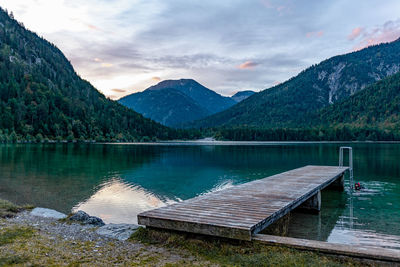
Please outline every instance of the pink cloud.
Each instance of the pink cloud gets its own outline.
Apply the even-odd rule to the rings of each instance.
[[[247,61],[243,63],[238,66],[239,69],[251,69],[257,66],[258,64],[258,63],[250,61]]]
[[[388,21],[381,26],[366,30],[362,30],[359,35],[361,38],[359,42],[353,48],[354,52],[370,46],[382,43],[391,42],[398,39],[400,36],[400,19],[394,21]],[[351,40],[355,40],[350,38],[349,38]]]
[[[348,39],[352,41],[353,40],[357,38],[363,33],[364,29],[360,27],[357,27],[353,29],[351,33],[348,37]]]
[[[89,29],[90,30],[98,31],[102,31],[101,29],[94,25],[86,22],[78,18],[71,18],[71,21],[74,21],[79,23],[83,25]]]
[[[152,77],[151,80],[157,82],[161,81],[161,78],[156,76],[154,77]]]
[[[261,0],[260,2],[267,8],[273,8],[273,6],[270,0]]]
[[[273,4],[271,0],[260,0],[261,4],[265,7],[269,9],[273,9],[277,11],[281,15],[283,12],[284,11],[288,10],[289,8],[288,6],[280,5]]]
[[[282,83],[279,81],[274,81],[273,84],[275,86],[279,85],[280,84]]]
[[[99,28],[94,25],[86,23],[86,26],[91,30],[97,30],[95,31],[100,30]]]
[[[322,37],[324,33],[322,30],[321,31],[309,32],[306,33],[306,37],[309,38],[318,37]]]

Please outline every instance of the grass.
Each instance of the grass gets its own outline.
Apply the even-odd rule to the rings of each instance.
[[[12,243],[18,238],[22,238],[24,239],[29,238],[33,235],[34,231],[32,228],[28,227],[16,227],[14,228],[5,228],[0,230],[0,246],[2,246],[7,244]]]
[[[110,266],[115,265],[138,266],[191,266],[195,265],[202,266],[333,266],[357,266],[361,265],[347,258],[340,258],[330,257],[311,252],[303,252],[287,248],[264,245],[250,242],[219,239],[215,238],[140,228],[129,240],[134,244],[142,243],[141,247],[133,251],[129,250],[120,250],[120,245],[110,242],[98,248],[95,242],[69,241],[61,239],[51,239],[40,231],[36,231],[28,227],[9,227],[0,230],[0,253],[3,247],[7,253],[0,254],[0,266],[19,265],[32,265],[55,266],[67,264],[69,266]],[[168,255],[181,255],[171,259]]]
[[[157,245],[186,251],[195,256],[216,264],[223,266],[361,266],[361,263],[355,261],[349,258],[341,258],[319,254],[315,252],[308,252],[276,246],[270,246],[258,243],[242,241],[226,240],[209,237],[201,237],[189,234],[181,234],[150,229],[141,228],[131,236],[130,241],[139,241],[143,243]]]
[[[0,256],[0,266],[8,266],[19,265],[28,262],[28,258],[19,256],[12,255],[14,256]]]
[[[17,213],[22,211],[25,210],[31,209],[34,207],[30,205],[20,206],[14,204],[9,201],[1,199],[0,200],[0,218],[5,218],[14,217]]]
[[[6,228],[0,229],[0,248],[7,245],[15,242],[24,241],[27,239],[30,239],[35,231],[29,227],[14,227],[12,228]],[[26,256],[16,255],[5,255],[1,251],[0,260],[0,266],[7,266],[20,265],[25,263],[29,260]]]

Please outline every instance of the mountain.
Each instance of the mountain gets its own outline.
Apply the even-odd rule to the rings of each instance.
[[[325,108],[316,113],[312,124],[317,125],[321,125],[326,127],[341,126],[346,126],[350,128],[364,128],[366,127],[384,129],[384,131],[394,131],[400,134],[400,73],[390,76],[369,86],[363,90],[344,100],[335,104]]]
[[[70,63],[60,50],[53,45],[27,29],[7,14],[4,10],[0,9],[0,142],[4,142],[21,140],[38,141],[45,139],[61,140],[65,139],[96,140],[102,141],[125,140],[133,141],[138,140],[180,138],[180,132],[165,127],[146,118],[114,101],[108,99],[89,83],[78,76]]]
[[[178,80],[166,80],[161,82],[156,85],[150,87],[143,92],[131,94],[120,99],[119,102],[127,107],[131,108],[149,118],[168,126],[178,126],[182,123],[202,118],[221,111],[233,106],[236,102],[230,98],[222,96],[191,79],[182,79]]]
[[[400,69],[400,39],[393,42],[377,45],[344,55],[336,56],[326,60],[303,71],[295,77],[283,83],[249,97],[236,105],[224,111],[190,124],[188,127],[208,127],[225,126],[230,127],[245,126],[269,128],[296,127],[307,122],[309,115],[320,109],[347,98],[371,84],[393,74],[397,73]]]
[[[250,90],[245,90],[247,91],[240,91],[234,94],[231,98],[236,102],[240,102],[249,97],[253,95],[254,93],[255,95],[255,92]]]
[[[217,139],[225,140],[246,141],[342,141],[358,140],[361,141],[369,140],[380,141],[400,141],[400,72],[366,87],[348,98],[337,102],[308,115],[307,120],[303,124],[293,128],[270,128],[237,126],[231,127],[221,127],[210,130]]]
[[[176,125],[185,122],[203,118],[210,114],[209,111],[197,104],[194,100],[177,89],[171,88],[166,88],[161,90],[146,90],[143,92],[131,94],[129,97],[125,97],[119,100],[120,104],[130,107],[132,104],[132,107],[135,111],[140,113],[144,116],[152,119],[164,125]]]

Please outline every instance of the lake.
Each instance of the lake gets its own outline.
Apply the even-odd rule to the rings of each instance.
[[[183,142],[179,143],[133,144],[84,144],[0,145],[0,197],[21,204],[28,203],[38,206],[55,209],[65,213],[82,209],[92,215],[101,217],[106,223],[137,223],[136,215],[143,211],[190,198],[306,165],[338,165],[338,148],[342,145],[351,145],[354,151],[354,179],[365,187],[362,191],[350,194],[348,180],[344,192],[326,190],[322,192],[322,211],[317,215],[292,213],[290,219],[289,236],[319,240],[337,243],[354,244],[400,249],[400,143],[288,143]]]

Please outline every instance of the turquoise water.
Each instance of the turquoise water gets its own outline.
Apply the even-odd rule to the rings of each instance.
[[[102,218],[108,223],[136,223],[136,216],[139,212],[158,207],[238,184],[247,182],[306,165],[337,165],[339,143],[213,143],[191,142],[193,143],[133,144],[90,144],[0,145],[0,197],[22,204],[27,203],[59,210],[66,213],[80,209]],[[400,144],[382,143],[352,143],[354,154],[354,170],[355,180],[362,183],[366,189],[351,195],[349,191],[341,192],[325,190],[322,194],[322,212],[317,215],[293,213],[290,221],[289,236],[349,244],[359,244],[400,249]]]

